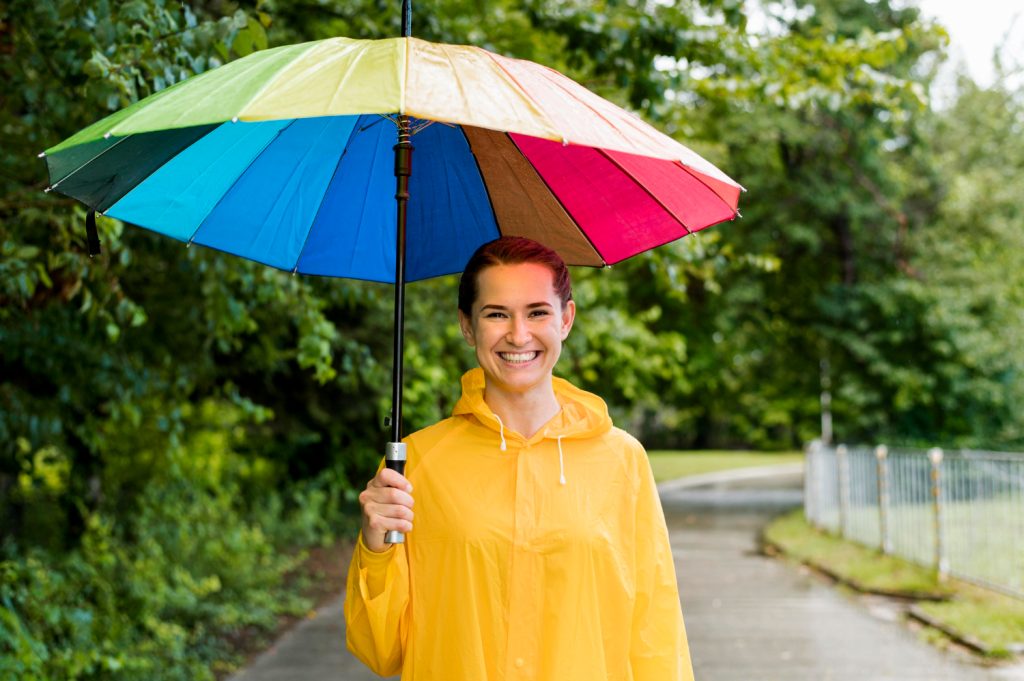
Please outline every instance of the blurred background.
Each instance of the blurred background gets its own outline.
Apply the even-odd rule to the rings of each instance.
[[[605,397],[616,421],[652,449],[793,451],[818,438],[916,448],[939,446],[1014,451],[1024,446],[1024,72],[1024,21],[995,2],[860,0],[749,2],[742,0],[423,0],[415,4],[414,36],[477,46],[554,66],[693,148],[746,186],[741,217],[604,271],[573,271],[580,316],[556,372]],[[295,569],[355,531],[358,492],[379,462],[390,400],[391,288],[353,281],[298,277],[99,218],[102,255],[86,256],[83,206],[50,193],[39,152],[111,112],[190,76],[266,47],[334,36],[373,38],[399,35],[400,3],[380,0],[10,1],[0,6],[0,588],[0,673],[21,678],[209,679],[236,666],[240,649],[311,606]],[[446,417],[458,395],[458,376],[474,362],[455,325],[455,277],[413,284],[408,288],[406,432]]]

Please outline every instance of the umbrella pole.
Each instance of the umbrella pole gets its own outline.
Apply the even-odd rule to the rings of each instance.
[[[404,342],[404,309],[406,230],[407,208],[413,146],[410,140],[411,135],[409,118],[401,113],[398,117],[398,143],[394,146],[395,158],[397,216],[393,354],[393,381],[391,423],[391,441],[386,445],[385,462],[388,468],[404,473],[406,457],[406,447],[402,441],[402,405]],[[393,530],[386,533],[385,542],[391,544],[404,543],[404,534]],[[407,24],[403,10],[403,24]]]
[[[406,458],[406,446],[402,441],[402,402],[404,347],[404,309],[405,275],[406,221],[412,151],[410,123],[408,116],[401,112],[398,116],[398,142],[395,146],[396,203],[397,207],[393,358],[393,380],[391,422],[391,441],[386,445],[385,462],[386,467],[404,474]],[[402,36],[408,38],[411,34],[411,0],[402,0]],[[404,533],[392,530],[386,533],[385,542],[391,544],[404,543]]]

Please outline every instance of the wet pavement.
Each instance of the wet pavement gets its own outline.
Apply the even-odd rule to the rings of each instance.
[[[755,475],[739,472],[660,486],[677,567],[683,608],[697,681],[997,681],[1024,680],[1024,669],[1019,665],[984,668],[965,651],[937,649],[923,642],[903,617],[900,607],[883,598],[846,595],[829,584],[826,579],[805,569],[759,554],[758,532],[771,518],[801,504],[801,471],[792,465]],[[228,681],[368,681],[378,678],[346,652],[340,597],[295,628],[249,667]]]
[[[696,678],[700,681],[958,681],[1024,678],[1017,669],[983,669],[965,652],[939,650],[922,641],[903,619],[901,607],[887,599],[847,595],[810,570],[759,554],[758,532],[772,517],[802,504],[801,473],[727,482],[719,484],[662,491],[662,499],[669,525]]]

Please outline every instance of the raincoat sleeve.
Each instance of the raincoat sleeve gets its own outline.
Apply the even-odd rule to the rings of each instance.
[[[641,446],[637,462],[638,483],[635,533],[636,598],[633,615],[630,649],[630,663],[635,681],[694,681],[692,666],[681,608],[673,558],[665,519],[648,459]]]
[[[410,580],[406,548],[404,544],[391,545],[385,552],[376,553],[366,548],[360,532],[348,573],[344,609],[346,625],[346,642],[349,650],[379,676],[392,676],[401,673],[409,626],[410,608]]]

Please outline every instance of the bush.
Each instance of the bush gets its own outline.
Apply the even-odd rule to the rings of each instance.
[[[212,679],[211,662],[232,657],[224,638],[231,632],[244,628],[272,629],[281,614],[301,614],[310,608],[310,602],[284,590],[284,575],[304,559],[299,547],[328,542],[344,524],[339,521],[345,497],[327,475],[285,492],[269,491],[260,512],[248,519],[238,510],[246,506],[233,494],[238,485],[229,484],[210,490],[181,477],[150,485],[140,496],[140,509],[131,521],[118,527],[109,517],[96,513],[87,516],[86,529],[77,548],[62,555],[35,549],[20,555],[15,547],[7,546],[0,574],[0,677],[28,681],[58,679],[144,679],[148,681]]]

